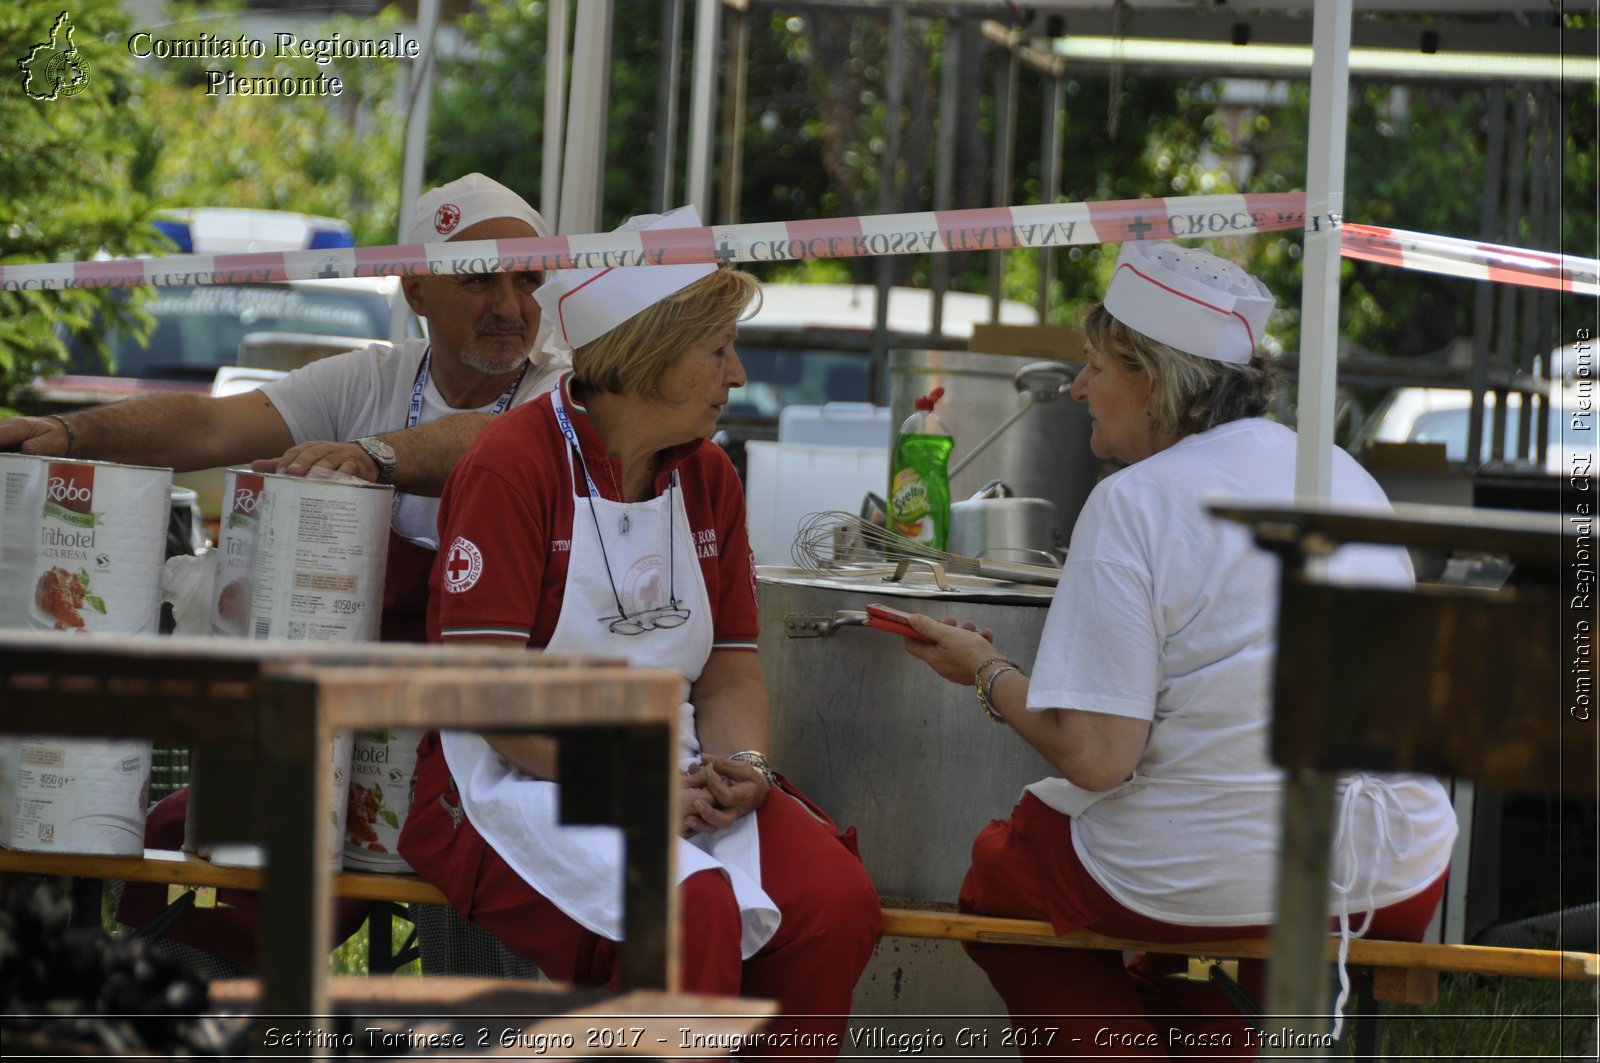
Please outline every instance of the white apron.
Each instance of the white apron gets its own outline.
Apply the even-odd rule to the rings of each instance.
[[[709,599],[675,471],[666,493],[641,503],[619,503],[600,497],[584,469],[589,498],[580,493],[572,455],[576,444],[558,390],[552,394],[558,419],[571,445],[566,448],[575,504],[567,582],[558,621],[547,649],[625,659],[633,666],[671,668],[685,675],[685,698],[709,656],[713,638]],[[443,731],[442,747],[468,819],[484,838],[530,886],[587,929],[612,940],[622,940],[623,842],[617,827],[560,826],[558,784],[530,778],[499,756],[475,732]],[[699,871],[718,868],[728,878],[742,913],[741,955],[748,959],[768,941],[779,925],[780,912],[760,887],[759,833],[755,815],[746,815],[724,830],[677,842],[678,882]],[[618,616],[612,581],[629,617],[667,605],[670,584],[690,616],[682,625],[629,635],[613,634],[602,620]],[[693,706],[685,700],[680,709],[680,766],[686,770],[700,762]]]

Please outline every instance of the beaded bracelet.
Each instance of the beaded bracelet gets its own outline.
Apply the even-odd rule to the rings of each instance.
[[[67,437],[67,446],[63,455],[65,457],[71,456],[76,444],[75,431],[70,423],[64,418],[55,414],[44,414],[44,418],[56,421],[63,429]]]

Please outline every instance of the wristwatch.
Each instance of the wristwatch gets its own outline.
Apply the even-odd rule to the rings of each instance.
[[[776,776],[766,757],[762,752],[753,750],[744,750],[729,755],[729,760],[742,762],[757,770],[763,777],[770,788],[775,788],[777,784]]]
[[[396,456],[392,446],[378,437],[368,436],[353,441],[374,461],[378,469],[377,484],[391,484],[396,465]]]

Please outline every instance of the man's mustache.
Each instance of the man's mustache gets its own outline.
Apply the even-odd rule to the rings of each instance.
[[[518,319],[487,318],[480,320],[475,328],[474,335],[479,336],[491,333],[511,333],[526,334],[527,328],[524,322]]]

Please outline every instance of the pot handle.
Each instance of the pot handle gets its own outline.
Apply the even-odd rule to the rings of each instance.
[[[865,610],[854,610],[846,609],[830,614],[791,614],[785,617],[785,631],[788,638],[807,638],[830,637],[841,627],[852,626],[864,626],[868,615]]]

